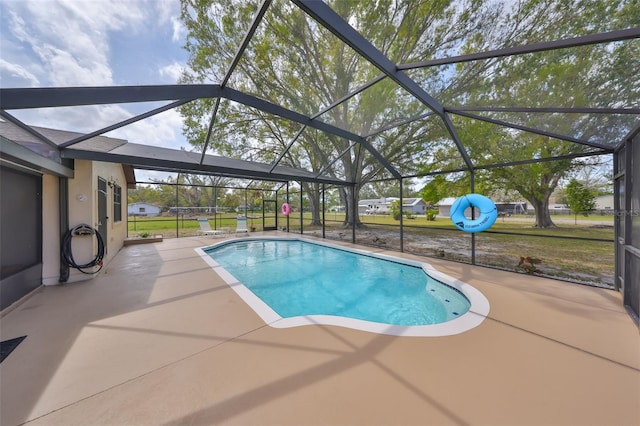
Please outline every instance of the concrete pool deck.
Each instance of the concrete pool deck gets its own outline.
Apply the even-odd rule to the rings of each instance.
[[[1,340],[28,336],[0,365],[0,424],[8,426],[27,422],[31,425],[233,424],[248,425],[371,425],[375,424],[542,425],[640,425],[640,331],[625,311],[618,292],[393,252],[388,254],[426,261],[442,272],[471,284],[488,298],[492,309],[483,324],[465,333],[444,337],[396,337],[331,326],[319,325],[279,329],[267,326],[193,250],[217,240],[197,236],[123,248],[95,280],[41,289],[0,319]]]

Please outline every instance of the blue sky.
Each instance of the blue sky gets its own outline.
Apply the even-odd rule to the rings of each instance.
[[[0,0],[0,83],[3,88],[18,87],[52,87],[169,84],[175,83],[188,58],[183,48],[186,32],[179,19],[180,0]],[[34,110],[10,112],[28,124],[72,131],[89,132],[128,118],[143,110],[155,108],[161,104],[133,105],[129,104]],[[182,122],[177,111],[172,110],[107,134],[111,136],[124,138],[132,142],[175,148],[190,148],[181,133]]]

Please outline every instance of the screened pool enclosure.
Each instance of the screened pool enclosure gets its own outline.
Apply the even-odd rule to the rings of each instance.
[[[231,227],[237,214],[246,215],[253,230],[296,232],[525,273],[534,273],[563,280],[613,287],[623,292],[625,304],[637,316],[640,306],[640,187],[637,174],[640,169],[640,79],[640,27],[633,0],[583,3],[551,1],[456,3],[439,7],[433,2],[328,2],[296,0],[252,2],[182,2],[183,22],[189,33],[185,47],[191,57],[178,84],[92,87],[1,88],[0,101],[2,119],[29,132],[51,159],[67,165],[76,159],[132,165],[140,185],[166,192],[163,217],[171,222],[165,237],[190,235],[190,227],[197,228],[197,217],[207,216],[214,227]],[[30,117],[56,109],[75,111],[107,105],[135,106],[129,118],[89,131],[69,129],[67,140],[52,140],[29,124]],[[613,204],[599,207],[588,216],[557,217],[550,199],[554,190],[574,176],[584,176],[590,170],[604,170]],[[179,109],[191,151],[157,147],[141,139],[121,142],[97,137]],[[480,234],[462,233],[450,225],[443,200],[474,192],[482,193],[505,206],[495,227]],[[129,231],[139,232],[146,218],[130,217]],[[168,180],[139,178],[149,172],[167,172]],[[291,215],[283,216],[279,207],[284,203],[292,205]],[[184,195],[189,191],[202,195],[197,200]],[[526,259],[540,259],[542,263],[526,264]]]

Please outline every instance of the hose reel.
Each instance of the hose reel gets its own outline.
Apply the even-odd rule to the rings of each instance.
[[[86,224],[81,224],[66,232],[63,238],[62,245],[62,259],[65,264],[76,269],[85,274],[95,274],[101,270],[103,266],[103,260],[105,253],[105,248],[104,241],[100,233],[94,228]],[[93,260],[84,264],[79,264],[75,261],[72,250],[71,243],[74,236],[78,237],[91,236],[94,235],[96,236],[98,246],[97,253]],[[98,268],[94,270],[89,270],[96,267]]]

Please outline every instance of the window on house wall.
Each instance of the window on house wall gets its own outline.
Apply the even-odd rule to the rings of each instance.
[[[113,204],[114,202],[114,222],[118,222],[122,221],[121,197],[121,187],[117,185],[114,185],[114,190],[113,194],[114,198]]]

